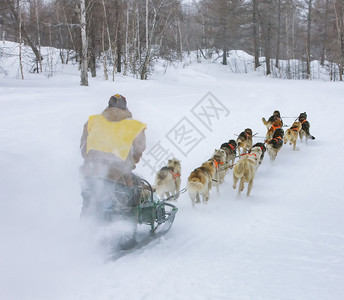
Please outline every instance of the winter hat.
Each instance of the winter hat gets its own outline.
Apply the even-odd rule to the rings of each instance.
[[[109,108],[110,107],[116,107],[123,110],[127,110],[127,105],[126,98],[121,95],[117,94],[116,94],[112,96],[111,97],[108,103]]]

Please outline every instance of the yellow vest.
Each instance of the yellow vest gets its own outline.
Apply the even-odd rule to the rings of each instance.
[[[135,120],[127,119],[117,122],[110,122],[102,115],[93,115],[89,117],[88,124],[87,153],[91,150],[96,150],[116,155],[124,161],[127,159],[133,142],[140,132],[146,128],[146,124],[140,122]]]

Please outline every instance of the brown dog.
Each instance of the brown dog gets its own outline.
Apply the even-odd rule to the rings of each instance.
[[[259,147],[255,147],[251,149],[251,153],[245,154],[239,159],[233,169],[233,188],[236,189],[237,183],[240,180],[239,188],[238,193],[239,195],[244,189],[244,183],[246,182],[248,183],[247,196],[249,196],[251,191],[256,171],[258,168],[260,160],[262,153],[262,149]]]
[[[194,206],[195,202],[198,203],[200,202],[200,194],[203,198],[203,203],[207,203],[209,199],[209,193],[212,187],[212,180],[215,173],[215,167],[213,161],[209,160],[209,161],[203,163],[202,166],[196,169],[192,172],[188,178],[187,184],[187,188],[190,197],[192,201],[192,206]]]
[[[275,119],[277,120],[273,122],[271,126],[268,130],[266,136],[266,141],[268,141],[272,139],[273,137],[273,135],[276,129],[281,128],[282,128],[283,124],[281,120],[279,119]]]
[[[282,122],[282,126],[283,126],[283,122],[281,118],[280,113],[278,110],[276,110],[272,113],[274,114],[268,119],[268,122],[263,116],[262,120],[264,124],[267,127],[268,131],[276,120],[280,120]]]
[[[248,150],[251,149],[252,145],[252,131],[250,128],[246,128],[245,131],[241,132],[238,137],[236,141],[237,145],[238,152],[239,156],[241,153],[240,149],[242,149],[242,154],[247,153]]]
[[[174,194],[174,200],[178,199],[180,193],[181,177],[180,179],[181,173],[181,165],[179,160],[175,158],[168,160],[167,166],[160,169],[156,175],[154,187],[156,189],[156,193],[159,198],[163,199],[165,195],[168,199]]]
[[[284,135],[284,144],[286,144],[289,140],[289,144],[292,145],[293,145],[293,149],[295,152],[297,139],[298,138],[301,127],[301,123],[299,122],[294,122],[292,126],[288,129],[286,131]]]

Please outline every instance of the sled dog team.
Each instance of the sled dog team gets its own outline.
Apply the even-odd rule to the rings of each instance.
[[[296,151],[296,144],[298,136],[302,142],[305,138],[306,144],[309,139],[315,139],[310,133],[310,124],[307,120],[307,116],[306,112],[300,114],[292,126],[285,131],[282,129],[283,123],[279,111],[276,110],[268,120],[262,117],[262,121],[266,127],[267,131],[264,143],[257,143],[252,145],[253,132],[249,127],[239,134],[236,140],[232,139],[222,144],[218,150],[216,148],[211,158],[205,162],[199,167],[192,171],[187,180],[187,189],[193,205],[200,203],[202,198],[203,203],[208,203],[210,190],[215,184],[217,192],[219,192],[219,187],[223,182],[226,175],[230,169],[233,169],[233,188],[236,189],[239,182],[238,195],[244,190],[244,184],[248,182],[247,192],[247,196],[250,195],[256,171],[262,162],[266,151],[273,162],[283,145],[289,142]],[[159,170],[156,175],[154,187],[159,198],[161,199],[165,198],[177,200],[180,193],[181,177],[181,164],[178,159],[174,158],[168,160],[167,165]],[[236,157],[240,157],[238,161],[234,163]]]

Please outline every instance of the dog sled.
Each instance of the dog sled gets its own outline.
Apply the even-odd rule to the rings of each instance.
[[[174,195],[166,199],[158,199],[151,185],[145,180],[141,178],[138,178],[140,182],[135,188],[136,188],[140,197],[138,203],[132,207],[126,209],[123,214],[130,217],[135,222],[136,232],[136,237],[137,241],[131,245],[121,249],[118,251],[112,251],[108,260],[112,261],[117,259],[149,244],[149,243],[165,234],[170,230],[174,221],[178,208],[173,204],[167,201],[173,200]],[[111,223],[118,216],[118,212],[113,211],[111,207],[104,205],[100,212],[98,210],[98,219],[107,224]],[[139,225],[148,226],[148,227],[143,228]]]
[[[153,235],[158,232],[162,232],[166,233],[171,227],[174,221],[178,208],[173,204],[167,201],[172,199],[175,196],[172,196],[166,199],[158,199],[151,186],[146,180],[141,179],[149,188],[149,194],[145,197],[141,198],[140,204],[135,208],[133,208],[137,210],[137,220],[139,225],[145,224],[150,226],[150,234]]]

